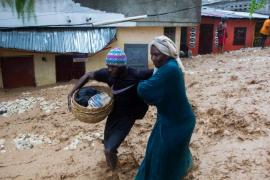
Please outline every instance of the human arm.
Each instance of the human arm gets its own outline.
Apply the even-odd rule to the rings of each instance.
[[[152,76],[147,80],[140,81],[137,88],[138,95],[148,104],[152,105],[156,105],[160,102],[162,101],[164,94],[165,78],[167,78],[163,76],[163,73],[161,69],[160,69]]]
[[[139,80],[145,80],[150,78],[153,74],[154,70],[152,69],[148,69],[146,70],[142,70],[138,71],[137,76]]]
[[[74,86],[70,92],[69,91],[68,98],[68,110],[71,111],[71,100],[72,96],[77,89],[79,89],[85,85],[89,80],[93,80],[94,78],[94,74],[93,72],[89,72],[85,74],[78,80],[78,81]]]

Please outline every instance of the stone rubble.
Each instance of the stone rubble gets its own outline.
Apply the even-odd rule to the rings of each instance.
[[[189,70],[185,71],[185,75],[186,74],[192,75],[197,73],[193,71],[187,71]]]
[[[269,61],[270,59],[270,57],[242,57],[241,59],[233,60],[234,61],[238,61],[242,62],[251,61],[255,63],[256,62],[260,62]]]
[[[52,144],[53,142],[47,137],[42,135],[32,134],[20,134],[19,136],[14,139],[13,140],[17,149],[20,150],[32,149],[35,145],[46,144]]]
[[[69,145],[64,148],[64,150],[73,150],[77,149],[77,147],[82,141],[86,141],[91,143],[92,142],[95,140],[103,140],[103,133],[97,133],[99,132],[91,133],[86,133],[88,134],[81,132],[77,135],[76,135]]]
[[[1,153],[5,153],[6,152],[5,147],[5,139],[0,139],[0,151]]]
[[[25,98],[18,99],[11,101],[4,102],[0,102],[0,112],[3,112],[1,115],[5,117],[11,116],[15,114],[20,114],[25,112],[31,110],[38,105],[42,110],[42,111],[46,113],[50,113],[52,110],[60,108],[63,104],[62,102],[54,102],[46,101],[45,98],[41,97],[36,97],[38,98],[32,97],[23,97]]]

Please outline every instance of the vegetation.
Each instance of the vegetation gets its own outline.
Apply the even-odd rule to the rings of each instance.
[[[251,0],[250,6],[249,9],[250,16],[252,16],[253,13],[257,10],[263,8],[266,4],[266,0]]]
[[[16,12],[19,19],[22,19],[23,21],[23,23],[26,18],[29,20],[31,17],[35,19],[35,0],[1,0],[1,4],[3,7],[7,7],[7,6],[11,8],[14,13]]]
[[[35,18],[35,0],[1,0],[1,5],[4,7],[9,6],[13,11],[14,12],[16,11],[18,18],[20,18],[24,21],[27,16],[28,21],[31,17]],[[251,0],[250,5],[249,12],[251,16],[257,10],[263,8],[266,4],[266,0]]]

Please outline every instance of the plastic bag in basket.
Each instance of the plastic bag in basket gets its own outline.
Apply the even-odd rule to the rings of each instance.
[[[86,107],[91,108],[98,108],[102,107],[106,105],[110,102],[111,98],[107,93],[101,92],[103,93],[99,93],[91,97],[88,101],[88,106]]]

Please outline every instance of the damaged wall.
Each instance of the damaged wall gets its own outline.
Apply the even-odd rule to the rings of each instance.
[[[186,26],[198,23],[200,22],[201,12],[201,0],[181,0],[183,1],[175,0],[110,0],[109,2],[106,0],[98,0],[100,1],[92,0],[74,0],[72,1],[77,2],[84,6],[95,9],[111,12],[121,13],[128,17],[131,16],[143,15],[148,14],[148,15],[153,14],[159,14],[163,13],[163,15],[154,16],[140,21],[139,25],[157,26],[161,25],[162,26],[166,25],[166,26],[170,24],[174,26]],[[168,12],[173,12],[175,13],[164,14]]]

